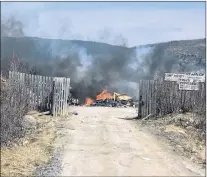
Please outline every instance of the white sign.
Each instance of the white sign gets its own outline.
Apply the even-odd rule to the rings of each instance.
[[[168,81],[174,81],[178,83],[179,85],[179,90],[199,90],[199,82],[205,82],[205,74],[201,73],[187,73],[183,74],[169,73],[165,73],[165,80]]]
[[[192,80],[192,82],[205,82],[205,75],[203,76],[195,76],[189,75],[191,76],[186,77]]]
[[[191,78],[179,78],[177,82],[179,84],[183,82],[188,83],[199,83],[195,81]]]
[[[168,81],[174,81],[179,82],[180,79],[191,79],[191,82],[205,82],[205,74],[201,73],[187,73],[183,74],[169,73],[165,73],[165,80]]]
[[[179,74],[169,73],[165,73],[165,80],[168,81],[174,81],[178,82],[179,78],[184,78],[184,74]]]
[[[199,83],[197,82],[180,82],[179,85],[179,90],[199,90]]]

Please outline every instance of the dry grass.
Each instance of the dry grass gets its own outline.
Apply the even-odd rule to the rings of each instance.
[[[167,125],[165,131],[166,132],[176,132],[181,133],[185,135],[186,135],[185,129],[182,128],[174,125]]]
[[[154,134],[159,136],[165,143],[169,143],[173,148],[176,151],[181,155],[183,155],[189,158],[194,162],[199,163],[205,166],[206,157],[205,156],[205,146],[206,148],[205,142],[205,138],[202,137],[200,132],[204,132],[201,126],[196,126],[195,120],[196,121],[198,121],[197,124],[202,124],[197,120],[203,120],[197,114],[191,113],[187,113],[185,114],[170,114],[158,119],[154,119],[142,121],[140,122],[142,126],[144,125],[147,130],[148,130]]]
[[[52,153],[53,151],[54,140],[56,136],[56,129],[54,125],[55,122],[53,118],[49,116],[43,115],[45,116],[41,116],[36,112],[32,112],[33,115],[36,119],[38,123],[38,127],[35,132],[23,138],[23,144],[21,145],[15,146],[11,148],[1,148],[1,176],[17,176],[21,175],[26,176],[30,176],[33,174],[37,167],[49,161]]]
[[[195,136],[192,137],[184,128],[173,125],[167,125],[165,131],[166,132],[171,132],[180,133],[184,135],[185,137],[185,143],[184,150],[196,155],[196,157],[200,162],[201,163],[205,163],[206,158],[205,155],[205,144],[202,140]],[[193,159],[196,159],[192,157],[190,157]]]

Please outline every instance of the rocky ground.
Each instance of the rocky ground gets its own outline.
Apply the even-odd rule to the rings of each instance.
[[[145,176],[155,175],[162,176],[205,176],[205,170],[202,166],[191,161],[177,152],[173,151],[173,148],[166,143],[163,138],[158,137],[153,128],[149,126],[148,130],[145,125],[150,125],[137,120],[131,119],[136,116],[136,110],[132,108],[118,108],[96,107],[72,107],[70,111],[75,114],[68,116],[57,122],[56,127],[58,128],[56,142],[55,142],[57,151],[55,151],[54,156],[49,163],[37,169],[36,175],[53,176],[79,176],[83,175],[118,176],[128,175]],[[169,132],[175,127],[169,126],[164,130]]]

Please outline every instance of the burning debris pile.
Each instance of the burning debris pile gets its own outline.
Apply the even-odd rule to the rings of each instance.
[[[114,95],[110,94],[105,88],[99,95],[97,95],[95,100],[91,99],[92,98],[87,97],[85,101],[85,106],[97,106],[114,107],[129,107],[134,105],[133,102],[132,98],[125,94],[114,93]]]

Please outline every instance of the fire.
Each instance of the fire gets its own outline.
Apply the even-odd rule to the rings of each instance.
[[[85,101],[85,105],[89,105],[93,103],[93,99],[92,99],[88,97],[87,97]]]
[[[96,96],[96,100],[101,100],[108,99],[112,99],[113,98],[111,94],[107,92],[107,89],[104,89],[100,94]]]
[[[111,99],[114,97],[109,93],[108,94],[107,89],[104,89],[100,94],[96,96],[96,100],[100,100]],[[94,101],[94,100],[88,97],[87,97],[85,101],[85,105],[89,105],[93,103]]]

